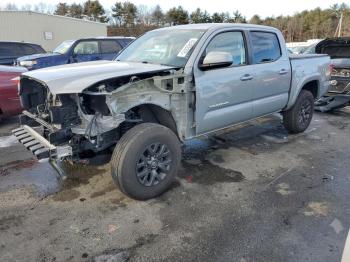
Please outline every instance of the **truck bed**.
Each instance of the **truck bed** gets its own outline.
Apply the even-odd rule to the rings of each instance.
[[[290,54],[289,57],[292,60],[299,59],[314,58],[318,58],[326,56],[329,56],[325,54]]]
[[[292,71],[292,75],[290,91],[290,96],[287,108],[290,108],[294,103],[299,93],[301,88],[307,83],[312,83],[319,86],[317,86],[318,91],[315,95],[315,100],[317,100],[326,93],[329,87],[329,80],[330,74],[329,70],[330,58],[328,55],[319,54],[315,54],[297,55],[293,54],[289,55]]]

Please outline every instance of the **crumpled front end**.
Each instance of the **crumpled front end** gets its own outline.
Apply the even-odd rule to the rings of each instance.
[[[57,160],[68,159],[75,160],[84,158],[93,155],[106,149],[113,144],[115,144],[118,137],[116,127],[124,120],[121,116],[120,120],[112,117],[105,103],[105,99],[97,96],[91,97],[81,94],[60,94],[56,95],[52,94],[45,84],[37,80],[22,76],[20,86],[20,93],[21,103],[24,110],[20,118],[21,127],[12,132],[24,146],[31,151],[39,159],[46,159]]]
[[[130,129],[136,125],[143,122],[161,123],[174,131],[180,138],[192,136],[194,132],[194,126],[187,123],[193,122],[193,106],[187,107],[194,104],[194,91],[190,76],[185,75],[182,70],[165,69],[109,78],[95,82],[84,88],[80,86],[79,91],[66,93],[54,92],[51,87],[46,85],[47,81],[40,80],[29,75],[22,75],[20,85],[20,96],[24,111],[20,117],[21,129],[13,131],[20,141],[39,158],[46,158],[58,160],[67,159],[74,161],[92,163],[96,159],[105,158],[104,162],[109,160],[114,147],[122,136]],[[68,150],[61,154],[63,148]]]

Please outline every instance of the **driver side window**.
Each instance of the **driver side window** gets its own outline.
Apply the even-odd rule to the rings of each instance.
[[[96,41],[82,41],[84,42],[79,42],[75,47],[73,51],[74,54],[79,55],[85,55],[98,54],[99,52],[98,46],[98,42]]]
[[[232,56],[233,62],[233,66],[245,65],[246,63],[246,54],[244,40],[242,33],[243,32],[225,32],[217,35],[211,40],[207,47],[204,54],[208,54],[209,52],[216,51],[226,52],[231,54]]]

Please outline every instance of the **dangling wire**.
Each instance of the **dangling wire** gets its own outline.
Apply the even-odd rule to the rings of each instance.
[[[100,133],[99,126],[97,120],[100,115],[102,114],[96,113],[92,118],[87,127],[85,131],[84,136],[88,136],[87,137],[91,142],[91,136],[93,129],[94,125],[95,127],[97,139],[97,145],[99,145],[100,141]]]

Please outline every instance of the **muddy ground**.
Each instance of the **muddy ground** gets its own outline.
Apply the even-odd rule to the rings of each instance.
[[[236,261],[240,262],[261,261],[340,261],[350,224],[350,141],[349,137],[350,109],[330,114],[316,114],[311,126],[304,134],[288,135],[283,128],[278,116],[263,118],[209,137],[194,140],[185,145],[181,171],[171,190],[156,199],[144,202],[135,201],[126,197],[115,187],[109,174],[109,165],[98,167],[77,166],[67,167],[68,179],[64,181],[58,180],[54,171],[48,164],[35,161],[28,152],[11,137],[9,131],[17,125],[15,117],[0,124],[0,261]]]

